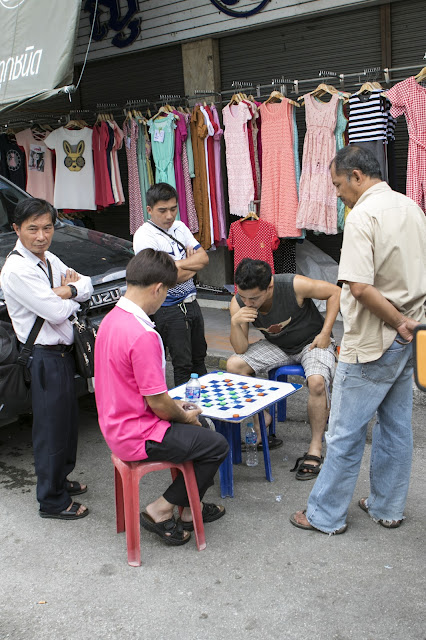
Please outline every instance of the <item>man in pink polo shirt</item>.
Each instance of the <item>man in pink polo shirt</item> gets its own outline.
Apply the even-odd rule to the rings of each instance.
[[[200,417],[201,410],[181,401],[174,400],[168,395],[165,377],[165,357],[162,341],[149,317],[157,311],[165,300],[168,289],[176,285],[177,271],[174,260],[165,252],[146,249],[139,253],[129,262],[126,272],[127,290],[114,309],[104,318],[98,331],[95,354],[95,390],[100,428],[111,451],[124,461],[157,460],[183,462],[192,459],[201,500],[212,483],[215,473],[228,452],[228,444],[222,435],[210,430],[204,418]],[[141,517],[141,523],[144,528],[160,536],[169,545],[181,545],[187,542],[193,529],[192,516],[182,474],[179,475],[162,496],[147,506]],[[225,507],[202,502],[203,522],[211,522],[225,515]],[[184,507],[181,518],[176,520],[173,513],[175,505]]]

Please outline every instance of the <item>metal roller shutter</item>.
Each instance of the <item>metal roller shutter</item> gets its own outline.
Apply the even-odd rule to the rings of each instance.
[[[333,71],[337,73],[349,73],[381,65],[380,24],[380,6],[374,6],[369,8],[326,15],[313,19],[295,22],[286,22],[274,27],[256,30],[222,38],[220,42],[220,57],[222,90],[230,88],[234,80],[265,84],[270,83],[272,79],[283,77],[300,80],[318,76],[319,70]]]
[[[380,6],[375,6],[367,8],[326,15],[314,19],[283,23],[275,27],[248,32],[220,39],[221,82],[223,91],[232,87],[232,81],[249,82],[255,84],[269,84],[274,79],[282,77],[299,80],[318,77],[319,70],[337,73],[355,73],[368,67],[381,67],[380,16]],[[342,233],[334,236],[318,235],[308,232],[307,238],[339,262],[342,239]],[[299,150],[301,158],[306,127],[304,109],[300,108],[296,113],[299,138]],[[316,88],[314,83],[311,87],[300,87],[300,93]]]

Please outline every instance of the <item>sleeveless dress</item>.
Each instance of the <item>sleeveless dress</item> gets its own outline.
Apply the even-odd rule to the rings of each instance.
[[[299,192],[299,203],[296,221],[298,227],[331,234],[337,234],[337,200],[336,191],[331,179],[329,166],[336,153],[336,142],[334,131],[336,126],[337,108],[339,97],[335,93],[328,103],[323,103],[307,93],[304,97],[305,102],[307,131],[304,142],[301,178]]]
[[[260,213],[261,218],[269,222],[275,227],[278,237],[283,238],[302,237],[302,227],[296,223],[296,215],[298,203],[295,162],[293,140],[293,115],[291,103],[284,98],[280,103],[261,104],[260,109],[262,124],[262,195]]]
[[[344,133],[346,129],[347,125],[347,120],[344,114],[343,107],[343,101],[339,100],[337,108],[337,114],[335,132],[334,132],[336,140],[336,153],[340,150],[345,146]],[[339,231],[343,231],[345,220],[345,206],[341,199],[337,197],[337,225]]]
[[[226,147],[226,161],[228,176],[228,186],[230,214],[243,217],[247,215],[250,202],[254,200],[254,183],[249,148],[247,125],[247,121],[252,119],[247,103],[241,102],[237,105],[228,105],[223,109],[224,135]]]

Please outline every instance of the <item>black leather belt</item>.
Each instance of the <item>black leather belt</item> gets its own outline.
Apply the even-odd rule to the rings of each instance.
[[[63,353],[67,353],[72,351],[73,349],[73,345],[62,345],[64,344],[56,345],[40,345],[36,344],[33,348],[38,349],[49,350]]]

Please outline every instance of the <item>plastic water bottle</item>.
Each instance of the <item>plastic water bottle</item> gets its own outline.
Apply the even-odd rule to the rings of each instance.
[[[185,392],[185,401],[193,405],[198,405],[200,401],[201,391],[201,387],[200,383],[198,379],[198,373],[191,373],[191,377],[186,385]]]
[[[254,427],[253,422],[248,422],[247,425],[245,434],[246,450],[246,466],[254,466],[258,465],[257,444],[257,436]]]

